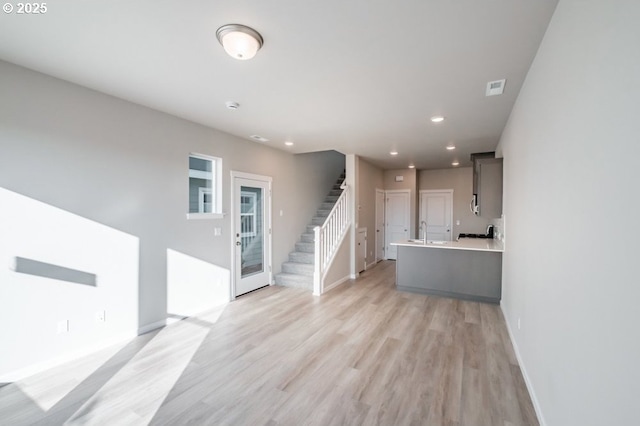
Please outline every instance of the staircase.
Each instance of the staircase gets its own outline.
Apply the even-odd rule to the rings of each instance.
[[[315,254],[314,227],[323,225],[326,219],[343,191],[341,188],[345,178],[344,171],[338,179],[310,222],[307,226],[305,232],[301,234],[300,241],[296,243],[295,250],[289,254],[289,260],[282,264],[282,272],[275,276],[275,284],[288,287],[302,288],[313,292]]]

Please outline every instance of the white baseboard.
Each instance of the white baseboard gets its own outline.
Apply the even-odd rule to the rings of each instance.
[[[146,334],[147,333],[156,329],[161,328],[167,325],[167,320],[165,317],[165,319],[149,324],[146,325],[139,328],[138,329],[138,335]],[[181,319],[177,319],[178,322]],[[170,321],[173,322],[177,322],[175,321]]]
[[[349,275],[349,279],[357,279],[359,275],[359,273],[357,274],[351,274]]]
[[[503,304],[501,302],[500,307],[504,316],[507,329],[513,348],[528,391],[532,401],[540,426],[546,426],[546,422],[536,394],[524,364],[516,341],[508,320],[507,321],[508,316]]]
[[[374,261],[367,265],[366,266],[366,270],[367,270],[376,265],[377,263],[378,262],[374,260]]]
[[[74,351],[59,357],[35,364],[16,371],[10,372],[0,376],[0,383],[8,383],[15,382],[58,366],[94,353],[114,345],[124,343],[136,337],[136,333],[124,333],[114,337],[86,347],[80,350]]]
[[[351,276],[347,275],[346,276],[332,283],[327,286],[325,286],[324,291],[325,293],[330,290],[336,287],[337,287],[350,279],[350,277]]]

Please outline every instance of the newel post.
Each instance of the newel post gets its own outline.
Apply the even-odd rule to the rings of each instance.
[[[313,286],[313,295],[318,296],[322,294],[321,283],[321,243],[321,227],[317,225],[314,229],[314,263]]]

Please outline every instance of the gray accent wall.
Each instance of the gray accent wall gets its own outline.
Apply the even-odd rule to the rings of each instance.
[[[488,224],[491,222],[491,218],[481,217],[474,215],[471,211],[469,206],[473,193],[473,172],[471,167],[463,167],[461,168],[455,168],[431,170],[422,170],[418,171],[418,191],[425,190],[453,189],[453,221],[452,238],[456,238],[461,233],[484,233]],[[460,225],[456,225],[456,220],[460,220]],[[418,207],[419,205],[419,194],[418,196]]]
[[[367,247],[366,260],[367,266],[375,261],[376,250],[375,243],[376,232],[375,221],[375,204],[376,198],[375,189],[384,189],[384,171],[373,165],[358,157],[359,166],[358,169],[358,185],[359,187],[357,205],[357,224],[356,228],[361,228],[363,227],[367,229]]]
[[[273,177],[273,273],[277,273],[302,231],[345,166],[344,155],[334,152],[294,155],[50,77],[0,61],[0,191],[2,209],[0,224],[4,233],[0,240],[0,324],[20,324],[16,327],[0,326],[0,340],[11,351],[0,351],[0,376],[83,352],[164,323],[170,295],[168,277],[177,280],[172,289],[180,293],[181,304],[187,312],[209,307],[228,298],[232,238],[230,215],[218,220],[187,220],[188,196],[188,155],[192,152],[223,158],[223,212],[230,213],[230,170]],[[17,256],[97,275],[97,287],[69,285],[63,281],[16,273],[6,266]],[[56,323],[69,319],[70,333],[56,334]],[[95,323],[95,312],[106,310],[106,323]],[[214,236],[217,227],[222,235]]]
[[[384,170],[384,184],[386,190],[402,190],[400,189],[410,190],[410,233],[409,238],[414,238],[417,234],[417,224],[416,222],[418,206],[417,191],[417,169],[405,169]],[[403,182],[395,182],[395,176],[403,176]]]
[[[640,296],[640,282],[638,270],[640,230],[635,223],[640,210],[640,123],[638,119],[640,92],[640,1],[574,1],[561,0],[522,88],[498,147],[504,158],[504,209],[507,238],[503,260],[503,308],[523,369],[541,416],[541,423],[552,426],[629,425],[638,423],[637,399],[640,394],[640,337],[638,315]]]

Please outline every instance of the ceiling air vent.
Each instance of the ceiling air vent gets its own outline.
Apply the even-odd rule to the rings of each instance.
[[[486,96],[488,96],[501,95],[503,92],[506,79],[501,79],[503,80],[491,81],[487,83],[486,92]]]
[[[249,137],[257,141],[262,142],[266,142],[270,141],[268,139],[258,135],[252,135]]]

